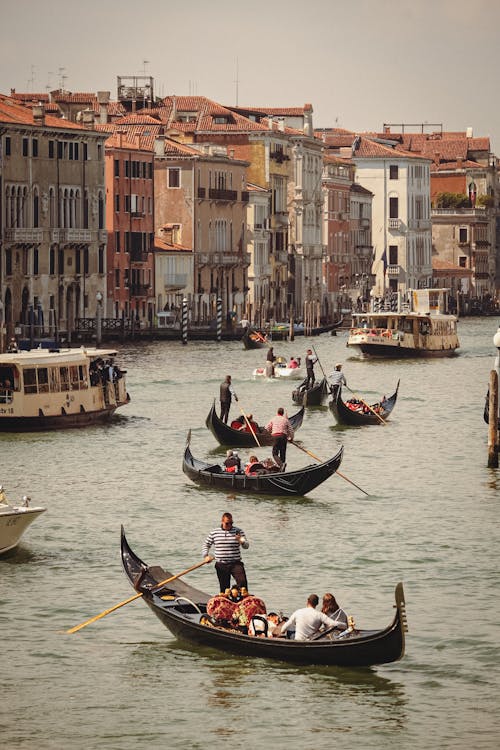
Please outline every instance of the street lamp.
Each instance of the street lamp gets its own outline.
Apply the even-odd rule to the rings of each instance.
[[[97,303],[96,308],[96,345],[99,346],[101,342],[102,332],[102,304],[103,296],[101,292],[96,292],[96,299]]]

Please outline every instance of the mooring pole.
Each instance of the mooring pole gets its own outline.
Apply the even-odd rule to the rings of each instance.
[[[496,370],[490,371],[489,394],[489,410],[488,414],[489,418],[488,428],[488,468],[498,468],[499,464],[498,453],[498,436],[499,432],[498,427],[498,376]]]
[[[216,332],[216,341],[220,342],[222,338],[222,299],[219,297],[216,302],[216,327],[217,325]]]
[[[185,345],[187,344],[188,332],[188,303],[187,298],[183,298],[182,303],[182,316],[181,320],[182,328],[182,344]]]

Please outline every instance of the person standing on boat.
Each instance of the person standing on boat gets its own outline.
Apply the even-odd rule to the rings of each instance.
[[[281,470],[285,470],[286,458],[287,444],[288,440],[292,441],[294,437],[294,432],[289,419],[285,416],[283,407],[278,408],[276,416],[267,424],[266,429],[275,438],[272,453],[274,459]]]
[[[220,419],[227,424],[232,397],[238,402],[238,398],[231,383],[231,376],[227,375],[220,387],[220,394],[221,412]]]
[[[273,347],[270,347],[267,353],[266,362],[266,369],[265,371],[266,377],[274,377],[275,371],[274,364],[276,360],[276,357],[274,353]]]
[[[342,363],[336,363],[335,368],[329,377],[330,383],[331,388],[330,388],[333,398],[336,399],[338,392],[344,384],[347,388],[347,382],[345,376],[342,372]]]
[[[249,545],[244,532],[241,528],[234,526],[231,513],[225,512],[222,517],[220,526],[209,533],[203,545],[202,554],[206,562],[210,562],[215,558],[215,567],[219,582],[221,592],[225,592],[230,586],[231,575],[239,588],[248,588],[246,573],[241,557],[240,547],[248,549]],[[210,555],[209,550],[213,546],[214,556]]]
[[[314,364],[319,360],[314,355],[311,349],[307,349],[305,361],[306,365],[306,372],[307,376],[304,384],[306,390],[314,385],[315,381]]]
[[[318,594],[313,594],[308,597],[306,607],[296,610],[284,624],[280,627],[283,634],[288,630],[295,626],[295,640],[309,640],[315,635],[319,633],[322,626],[327,628],[342,627],[342,621],[333,619],[322,612],[318,612],[316,608],[319,602]]]

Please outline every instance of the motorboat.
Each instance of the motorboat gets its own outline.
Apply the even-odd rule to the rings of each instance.
[[[47,510],[45,507],[37,506],[30,506],[30,497],[24,496],[22,505],[16,505],[12,504],[7,500],[3,486],[0,485],[0,555],[16,547],[25,531],[37,517]]]

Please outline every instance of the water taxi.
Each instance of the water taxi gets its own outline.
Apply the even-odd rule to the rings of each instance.
[[[384,310],[365,313],[353,313],[353,325],[349,332],[347,346],[357,349],[365,355],[391,357],[421,357],[452,356],[460,346],[457,331],[457,318],[447,312],[448,289],[421,289],[409,290],[406,301],[398,300],[397,310]]]
[[[34,431],[85,426],[109,419],[116,409],[128,403],[130,398],[126,390],[125,372],[114,364],[115,349],[92,349],[83,347],[79,349],[51,350],[38,349],[0,354],[0,431]]]

